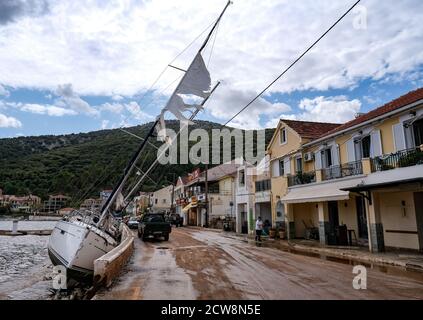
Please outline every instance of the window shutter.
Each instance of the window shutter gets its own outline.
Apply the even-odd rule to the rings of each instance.
[[[381,136],[380,130],[378,130],[371,133],[371,140],[370,153],[371,157],[377,157],[382,155],[383,153],[382,149]]]
[[[411,126],[407,126],[409,127],[404,127],[405,136],[406,148],[409,149],[413,148],[415,146],[414,142],[413,131]]]
[[[279,160],[274,160],[272,163],[272,177],[278,177],[280,176],[279,167]]]
[[[332,157],[332,161],[334,166],[336,166],[340,165],[339,149],[337,144],[334,144],[331,149]]]
[[[288,157],[289,158],[285,158],[284,161],[284,170],[286,175],[290,175],[291,173],[290,158]]]
[[[315,169],[317,170],[321,170],[322,168],[322,160],[321,153],[322,152],[318,151],[316,152],[315,153]]]
[[[346,145],[347,147],[347,151],[348,161],[349,163],[357,161],[356,160],[355,152],[354,139],[349,139],[351,140],[348,140]]]
[[[406,149],[405,143],[405,139],[404,128],[402,123],[398,123],[400,124],[393,125],[393,130],[395,146],[395,149],[397,152],[402,150]]]
[[[357,144],[354,140],[355,157],[355,161],[361,160],[363,158],[362,151],[362,146],[361,137],[358,141],[357,139]]]

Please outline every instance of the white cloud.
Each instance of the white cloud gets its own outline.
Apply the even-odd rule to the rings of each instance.
[[[76,111],[59,107],[58,107],[51,105],[29,104],[20,104],[19,107],[21,111],[30,112],[32,113],[58,117],[66,116],[71,115],[77,115]]]
[[[0,114],[0,127],[3,128],[18,128],[22,127],[22,123],[17,119],[13,117],[9,117],[3,114]]]
[[[2,26],[0,37],[0,82],[14,87],[33,87],[53,90],[60,83],[73,83],[77,92],[82,95],[134,95],[148,88],[162,68],[209,24],[214,20],[225,4],[226,0],[202,2],[194,0],[160,0],[150,1],[124,0],[108,1],[52,1],[48,11],[42,17],[30,16]],[[367,30],[359,30],[352,28],[356,14],[352,13],[341,23],[309,54],[272,88],[272,92],[288,92],[296,90],[339,88],[348,88],[367,78],[380,79],[387,75],[396,74],[402,77],[423,63],[423,27],[422,22],[423,2],[419,0],[395,1],[367,0],[364,4],[368,13]],[[352,4],[352,0],[330,1],[243,0],[237,1],[228,11],[221,23],[210,66],[213,79],[224,80],[231,90],[243,90],[258,91],[288,65]],[[173,64],[184,68],[200,45],[200,40]],[[163,89],[180,72],[174,70],[168,72],[158,86]],[[92,112],[79,100],[71,98],[77,108]],[[208,50],[205,55],[208,62]]]
[[[134,124],[133,120],[140,121],[145,123],[154,119],[154,117],[146,112],[141,110],[140,106],[137,102],[133,101],[129,103],[116,103],[118,102],[110,103],[105,103],[95,108],[103,112],[105,111],[121,115],[121,126],[129,126]]]
[[[209,104],[206,109],[212,116],[222,121],[227,121],[238,111],[250,101],[256,94],[252,91],[227,90],[229,88],[220,88],[213,96]],[[244,129],[256,129],[262,127],[260,121],[265,117],[273,117],[282,113],[290,112],[292,108],[288,105],[280,102],[271,103],[263,98],[258,98],[246,111],[242,113],[229,124],[231,126]]]
[[[102,111],[107,111],[113,113],[120,114],[125,110],[125,106],[123,104],[119,103],[104,103],[98,108]]]
[[[113,101],[120,101],[124,99],[125,98],[120,95],[113,95],[112,98]]]
[[[4,96],[8,97],[10,94],[10,92],[4,87],[0,84],[0,96]]]
[[[127,104],[124,105],[126,109],[130,114],[130,118],[141,121],[146,122],[150,121],[154,119],[154,117],[145,112],[141,110],[141,108],[137,102],[129,102],[131,103]]]
[[[352,120],[360,110],[362,104],[358,99],[350,100],[345,96],[327,97],[320,96],[313,99],[308,99],[308,98],[301,100],[299,105],[300,113],[293,115],[282,115],[281,118],[309,121],[336,123],[343,123]]]
[[[101,124],[101,128],[102,130],[107,129],[107,128],[109,124],[109,120],[103,120]]]
[[[276,128],[279,123],[280,119],[293,120],[298,120],[297,117],[297,115],[293,114],[282,114],[278,117],[276,117],[270,120],[265,124],[265,128]]]
[[[63,106],[65,106],[77,112],[93,116],[98,116],[99,112],[88,104],[88,103],[79,97],[79,95],[74,92],[72,84],[67,84],[63,85],[59,85],[55,93],[61,97],[57,103]]]

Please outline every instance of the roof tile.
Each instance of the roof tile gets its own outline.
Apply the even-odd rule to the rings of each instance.
[[[317,138],[330,131],[335,129],[342,124],[326,123],[317,122],[299,121],[294,120],[280,119],[285,123],[302,137],[312,139]]]

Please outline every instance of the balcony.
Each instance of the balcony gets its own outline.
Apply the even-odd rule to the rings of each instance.
[[[317,172],[314,171],[310,172],[298,172],[294,175],[288,176],[288,187],[290,187],[300,185],[310,184],[316,182],[316,173]]]
[[[322,180],[325,181],[337,179],[347,177],[359,175],[363,174],[363,170],[362,161],[355,161],[357,162],[352,162],[344,164],[337,166],[332,166],[329,168],[322,169]]]
[[[371,164],[371,171],[374,172],[391,170],[396,168],[400,168],[413,166],[423,164],[423,151],[419,146],[418,148],[414,148],[401,151],[387,155],[382,156],[373,158],[370,160]]]

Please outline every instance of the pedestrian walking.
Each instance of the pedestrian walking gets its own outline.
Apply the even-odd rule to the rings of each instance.
[[[255,241],[261,242],[261,237],[263,229],[263,222],[261,218],[262,217],[258,217],[257,221],[256,222],[256,234]]]

